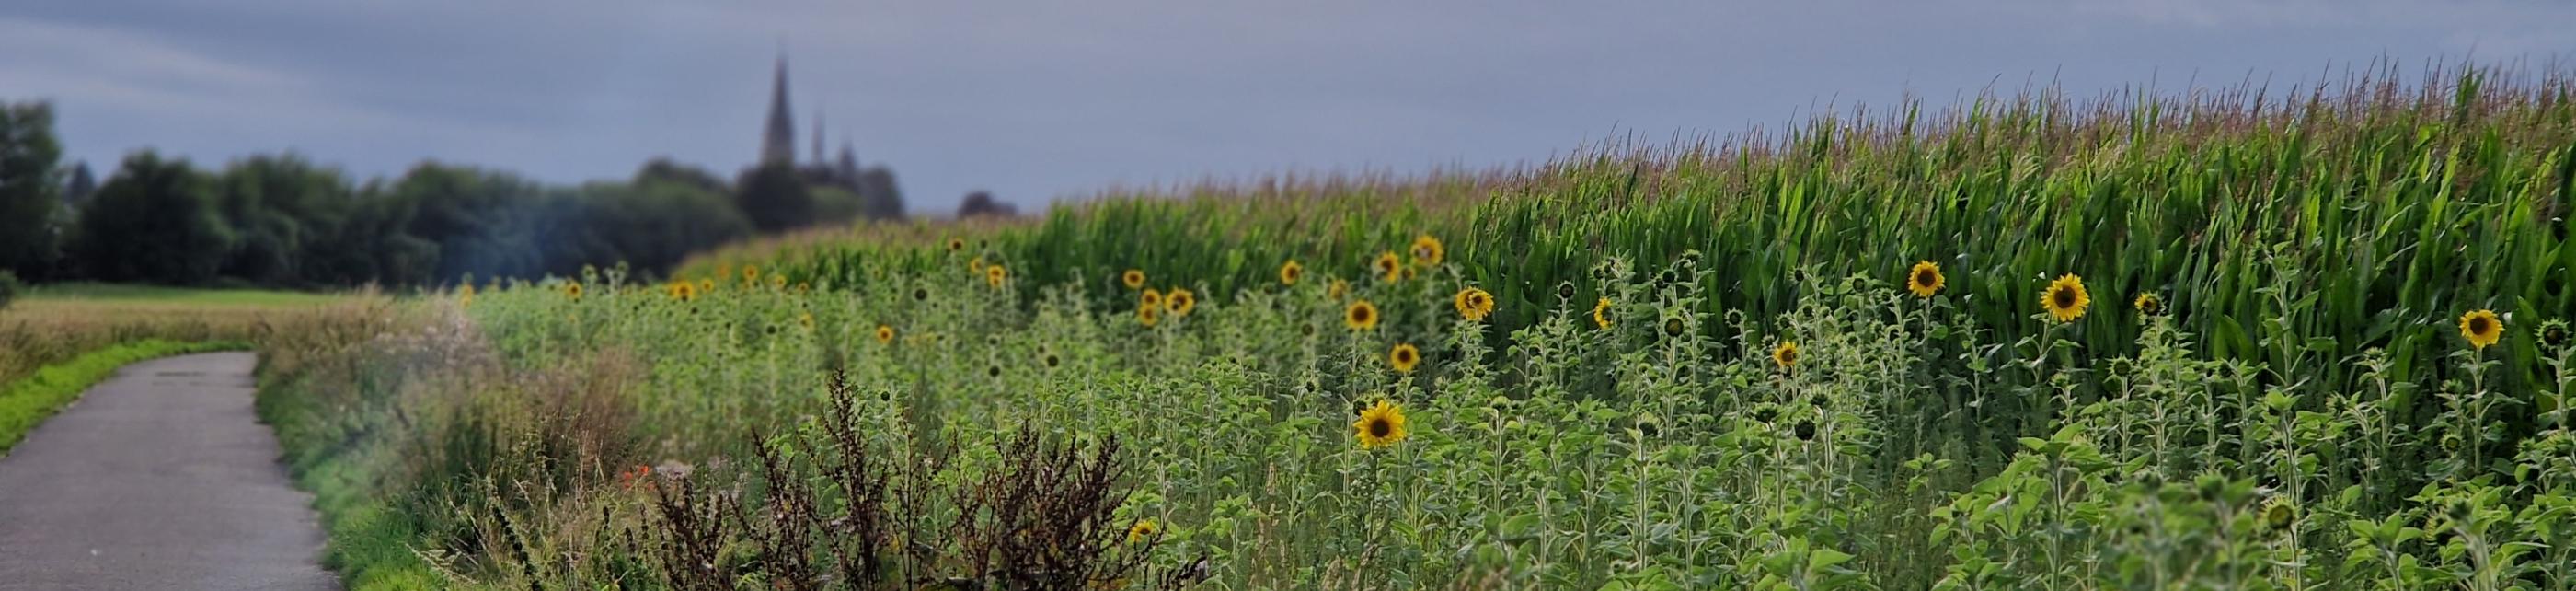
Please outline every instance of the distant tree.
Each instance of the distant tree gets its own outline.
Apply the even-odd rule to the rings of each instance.
[[[216,200],[236,239],[222,270],[223,275],[268,285],[293,286],[309,282],[302,269],[305,259],[316,254],[306,244],[344,224],[351,208],[347,184],[336,171],[316,167],[293,155],[262,155],[234,162],[216,178]]]
[[[974,191],[965,196],[956,216],[961,219],[982,216],[994,216],[1007,217],[1016,215],[1016,208],[1010,204],[998,202],[988,191]]]
[[[808,225],[814,218],[814,201],[798,171],[788,164],[770,163],[747,170],[737,184],[736,203],[758,231],[765,233],[784,231]]]
[[[883,166],[866,167],[856,178],[857,193],[863,202],[863,215],[871,219],[886,220],[904,217],[904,201],[894,175],[891,170]]]
[[[656,276],[664,274],[691,253],[751,235],[754,228],[723,192],[709,191],[690,183],[670,180],[650,180],[629,184],[597,183],[581,189],[592,228],[614,254],[588,262],[602,264],[624,261],[637,272]]]
[[[0,269],[14,270],[20,276],[42,278],[53,265],[58,249],[57,212],[59,201],[58,162],[62,150],[53,130],[53,113],[49,103],[0,103]]]
[[[710,193],[725,194],[730,192],[730,188],[715,174],[702,168],[675,162],[666,157],[656,157],[648,162],[637,171],[632,180],[634,185],[642,185],[650,181],[670,181],[692,186]]]
[[[865,204],[858,195],[841,186],[811,186],[809,193],[814,204],[814,219],[817,224],[835,224],[846,223],[859,218],[865,214]]]
[[[163,160],[151,151],[133,153],[81,211],[71,253],[88,276],[99,280],[199,285],[217,278],[232,239],[209,192],[205,178],[183,160]]]

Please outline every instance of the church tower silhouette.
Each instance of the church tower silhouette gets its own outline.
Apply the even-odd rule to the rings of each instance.
[[[788,74],[785,55],[781,53],[776,62],[773,95],[761,152],[760,163],[764,165],[775,164],[794,165],[794,131],[788,95]]]

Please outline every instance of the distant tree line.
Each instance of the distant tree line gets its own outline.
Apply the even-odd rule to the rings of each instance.
[[[566,186],[541,183],[505,172],[426,162],[395,178],[358,181],[294,155],[261,155],[209,170],[147,150],[135,152],[100,179],[84,163],[63,167],[50,104],[0,102],[0,269],[34,281],[87,280],[191,285],[222,284],[306,288],[374,284],[396,286],[449,284],[464,278],[572,275],[587,265],[606,267],[622,263],[644,275],[661,275],[689,254],[727,241],[815,224],[902,216],[902,202],[890,171],[845,162],[800,170],[781,164],[753,167],[730,183],[703,169],[659,159],[644,164],[631,179]]]

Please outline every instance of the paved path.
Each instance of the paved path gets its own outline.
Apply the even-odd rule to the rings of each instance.
[[[131,364],[36,429],[0,463],[0,589],[337,589],[336,578],[316,564],[324,539],[307,495],[292,488],[277,458],[281,452],[270,430],[257,423],[252,407],[254,355],[247,353],[220,353],[167,358]]]

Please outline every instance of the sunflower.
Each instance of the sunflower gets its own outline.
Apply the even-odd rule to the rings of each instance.
[[[809,312],[800,314],[799,321],[803,328],[810,331],[815,328],[816,324],[815,317]]]
[[[1133,524],[1127,533],[1127,542],[1131,544],[1139,543],[1156,538],[1159,531],[1157,523],[1151,519],[1143,519]]]
[[[1389,401],[1381,399],[1360,414],[1359,418],[1352,424],[1359,443],[1366,449],[1378,449],[1392,446],[1408,437],[1405,429],[1406,419],[1400,407]]]
[[[1149,328],[1157,325],[1161,311],[1161,307],[1156,305],[1140,305],[1137,312],[1138,320],[1141,325]]]
[[[1041,360],[1044,367],[1051,370],[1060,366],[1062,361],[1059,355],[1051,351],[1043,352]]]
[[[578,283],[567,283],[564,289],[564,293],[568,298],[576,301],[580,299],[584,293],[582,284]]]
[[[1174,288],[1164,298],[1166,309],[1176,317],[1189,315],[1195,306],[1195,295],[1192,291],[1181,288]]]
[[[1163,306],[1164,298],[1162,293],[1158,290],[1147,288],[1142,291],[1139,297],[1139,303],[1141,307],[1148,308],[1159,308]]]
[[[713,278],[709,278],[700,280],[697,290],[698,295],[711,295],[715,292],[717,285]]]
[[[2459,320],[2460,332],[2475,348],[2482,349],[2500,341],[2503,331],[2503,323],[2493,311],[2481,309],[2464,314]]]
[[[1609,312],[1613,302],[1607,296],[1598,300],[1592,311],[1592,317],[1598,327],[1606,329],[1612,326],[1612,320]]]
[[[1302,278],[1303,268],[1299,262],[1292,259],[1282,264],[1278,271],[1279,280],[1284,285],[1294,286]]]
[[[1774,349],[1771,356],[1776,365],[1784,369],[1791,368],[1798,362],[1801,352],[1798,346],[1792,341],[1784,341]]]
[[[467,284],[460,289],[459,306],[470,306],[475,298],[476,291],[473,285]]]
[[[1666,317],[1663,323],[1663,328],[1665,336],[1672,338],[1678,338],[1683,336],[1686,332],[1688,327],[1686,321],[1678,316]]]
[[[912,293],[913,298],[918,302],[926,302],[929,298],[930,294],[926,287],[917,286]]]
[[[1363,299],[1355,301],[1346,308],[1344,320],[1347,327],[1352,330],[1372,330],[1376,327],[1380,319],[1379,311],[1373,303]]]
[[[784,290],[787,286],[787,282],[784,275],[776,274],[771,274],[771,288],[778,290]]]
[[[876,340],[882,344],[889,344],[893,342],[896,336],[896,332],[894,328],[886,324],[880,324],[875,328],[874,335]]]
[[[800,281],[794,285],[794,290],[796,293],[803,294],[810,291],[810,283]]]
[[[2090,304],[2089,294],[2082,283],[2081,278],[2073,274],[2066,274],[2051,282],[2043,294],[2042,302],[2048,313],[2061,323],[2072,322],[2083,316]]]
[[[1469,287],[1458,292],[1453,298],[1453,304],[1462,317],[1470,321],[1483,321],[1494,309],[1494,303],[1491,294],[1479,288]]]
[[[1445,248],[1441,241],[1428,234],[1423,234],[1415,238],[1411,246],[1411,252],[1414,264],[1428,266],[1440,264],[1445,256]]]
[[[671,286],[671,295],[674,300],[685,302],[694,301],[698,295],[697,285],[687,281],[678,281]]]
[[[2152,293],[2141,293],[2133,300],[2133,306],[2142,314],[2150,316],[2159,315],[2164,312],[2164,305],[2160,298]]]
[[[1801,419],[1793,426],[1793,433],[1800,441],[1812,441],[1816,435],[1817,429],[1816,423],[1811,419]]]
[[[742,269],[742,277],[745,284],[750,285],[756,285],[761,274],[756,265],[745,265]]]
[[[1385,282],[1395,282],[1401,280],[1401,261],[1393,251],[1383,251],[1373,262],[1372,267]]]
[[[984,268],[984,273],[986,281],[990,287],[998,288],[1002,286],[1008,277],[1008,273],[1005,267],[999,264],[992,264]]]
[[[1121,284],[1127,288],[1132,290],[1141,288],[1145,285],[1146,277],[1144,272],[1139,269],[1129,269],[1121,273],[1120,280]]]
[[[948,251],[955,252],[962,251],[965,245],[964,241],[960,238],[952,238],[947,241],[946,247]]]
[[[2261,516],[2264,525],[2276,530],[2286,529],[2293,525],[2297,510],[2295,502],[2286,497],[2275,496],[2264,504]]]
[[[1938,264],[1925,260],[1914,264],[1907,275],[1907,290],[1920,297],[1930,298],[1946,286],[1946,278],[1942,273]]]
[[[1328,286],[1327,293],[1328,297],[1337,301],[1343,298],[1347,293],[1349,289],[1349,285],[1347,281],[1340,279],[1333,279]]]
[[[2538,331],[2538,335],[2542,344],[2553,348],[2565,346],[2569,342],[2570,330],[2568,323],[2563,320],[2550,320],[2543,323]]]
[[[1388,360],[1392,368],[1401,373],[1410,373],[1417,367],[1421,360],[1420,350],[1414,345],[1407,343],[1395,345],[1388,353]]]
[[[970,259],[969,264],[970,271],[977,274],[982,274],[986,266],[984,256],[978,255]]]

